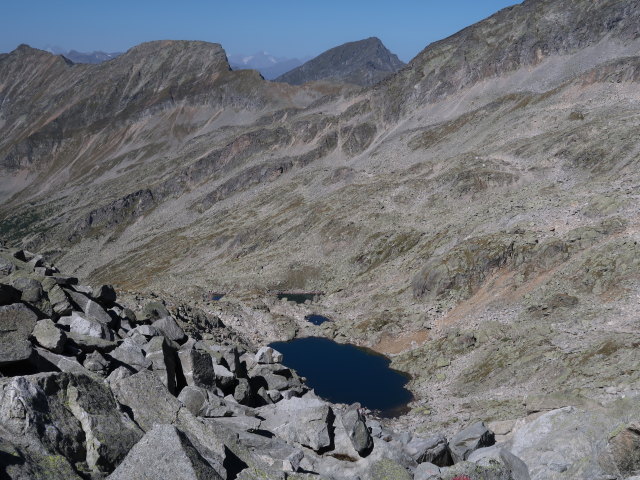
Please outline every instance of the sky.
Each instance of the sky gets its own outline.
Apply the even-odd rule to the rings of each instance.
[[[24,43],[36,48],[54,46],[86,52],[97,50],[108,52],[124,51],[144,41],[165,39],[210,41],[222,44],[228,55],[267,51],[276,56],[298,58],[314,56],[342,43],[376,36],[402,60],[408,61],[430,43],[446,37],[520,0],[337,0],[173,0],[1,0],[0,33],[0,52],[9,52]]]

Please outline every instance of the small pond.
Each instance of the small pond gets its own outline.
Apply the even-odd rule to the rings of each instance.
[[[282,293],[278,293],[277,296],[278,299],[285,299],[288,301],[292,301],[298,304],[304,304],[308,300],[313,301],[322,294],[316,293],[288,293],[284,292]]]
[[[326,322],[330,322],[331,320],[321,315],[315,314],[310,314],[306,316],[305,315],[305,320],[314,325],[320,325]]]
[[[369,409],[377,411],[382,417],[396,417],[408,411],[407,405],[412,399],[412,394],[404,387],[409,380],[408,376],[389,368],[390,360],[374,352],[348,344],[340,344],[325,338],[312,337],[296,339],[288,342],[275,342],[269,345],[283,354],[283,364],[294,369],[302,376],[307,377],[307,384],[314,389],[319,396],[335,403],[351,403],[358,402]]]
[[[214,293],[210,295],[210,300],[214,301],[218,301],[222,299],[225,295],[225,294],[218,293]]]

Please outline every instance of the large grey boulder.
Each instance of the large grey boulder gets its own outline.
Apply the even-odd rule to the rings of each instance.
[[[470,454],[468,461],[484,467],[491,467],[496,465],[500,465],[510,472],[514,480],[530,480],[529,470],[527,466],[522,460],[511,453],[507,450],[496,445],[479,449]]]
[[[88,352],[98,351],[103,352],[110,352],[118,346],[117,342],[113,340],[109,340],[97,337],[70,331],[66,333],[68,342],[81,351]],[[58,322],[58,326],[63,323]]]
[[[138,371],[149,368],[152,364],[151,360],[146,357],[142,348],[131,341],[130,343],[127,338],[121,345],[109,353],[110,357],[135,370]]]
[[[179,400],[170,394],[157,375],[148,370],[142,370],[134,375],[114,381],[112,385],[112,390],[118,402],[126,407],[131,411],[136,422],[143,430],[148,431],[157,423],[165,423],[170,424],[175,422],[176,416],[182,405]]]
[[[640,474],[640,424],[634,422],[623,427],[619,427],[613,432],[609,436],[608,446],[614,463],[621,474],[625,475]]]
[[[65,332],[58,328],[51,319],[44,319],[37,322],[33,330],[32,334],[36,341],[43,347],[55,353],[62,353],[67,339]]]
[[[392,459],[384,458],[373,463],[368,473],[368,479],[373,480],[412,480],[412,476],[405,467]]]
[[[284,400],[274,405],[269,405],[256,409],[259,415],[265,419],[260,428],[271,431],[284,440],[310,448],[316,451],[320,451],[332,445],[334,415],[333,411],[327,403],[315,398],[295,398]]]
[[[491,446],[495,443],[494,434],[487,428],[483,422],[477,422],[454,435],[449,442],[449,447],[453,461],[455,463],[467,460],[471,453],[479,448]]]
[[[101,324],[111,326],[113,322],[112,317],[107,313],[105,309],[96,302],[84,294],[73,290],[66,290],[67,293],[75,305],[83,312],[85,317],[95,321]]]
[[[29,338],[36,324],[37,316],[28,307],[23,304],[12,304],[5,306],[0,306],[0,366],[21,361],[26,360],[31,356],[32,350],[32,346]]]
[[[161,302],[155,301],[149,301],[144,307],[141,315],[142,319],[154,321],[164,317],[168,317],[170,314],[166,307]]]
[[[206,390],[200,387],[194,386],[187,386],[183,388],[178,396],[178,400],[195,416],[198,416],[205,405],[207,403],[208,395]]]
[[[179,350],[178,355],[183,374],[188,385],[198,386],[211,389],[215,384],[215,376],[212,359],[210,354],[202,352],[194,348],[192,343],[188,342]]]
[[[108,340],[113,340],[113,333],[106,324],[97,321],[92,317],[87,316],[86,314],[73,311],[68,322],[71,333],[72,332],[80,334]],[[57,323],[67,323],[63,318]]]
[[[236,379],[233,373],[224,366],[223,365],[213,364],[213,368],[215,379],[216,385],[221,388],[225,392],[233,392],[233,389],[236,383]]]
[[[49,301],[54,312],[59,316],[69,315],[72,310],[72,306],[64,290],[59,286],[55,283],[48,292]]]
[[[142,335],[146,337],[153,337],[161,335],[161,331],[158,329],[150,325],[140,325],[131,329],[128,333],[129,337],[138,334]]]
[[[236,386],[234,390],[233,396],[236,401],[241,404],[250,405],[252,401],[253,394],[251,389],[250,382],[245,378],[239,378]]]
[[[159,330],[165,337],[173,341],[180,342],[184,341],[187,338],[185,333],[172,317],[168,316],[155,321],[152,326]]]
[[[440,467],[434,464],[428,462],[424,462],[419,464],[414,471],[414,480],[441,480],[440,472],[441,473]]]
[[[20,480],[49,480],[54,479],[77,480],[84,480],[78,474],[72,464],[63,456],[59,454],[52,454],[37,447],[32,447],[17,439],[11,441],[0,436],[0,470],[3,479]]]
[[[110,306],[114,304],[116,300],[116,293],[112,285],[101,285],[100,287],[96,287],[93,291],[93,298],[102,303],[108,306]]]
[[[42,285],[39,281],[32,278],[24,277],[19,277],[13,281],[13,287],[21,292],[21,300],[25,302],[33,303],[37,303],[42,299],[43,295],[43,290]]]
[[[65,374],[59,373],[44,374],[0,379],[0,423],[3,428],[3,434],[21,437],[28,443],[41,446],[45,451],[59,453],[66,457],[76,461],[83,460],[85,456],[85,449],[83,443],[83,433],[81,425],[67,409],[56,408],[61,404],[55,393],[59,390]],[[57,443],[54,435],[39,435],[47,432],[47,425],[53,433],[55,428],[64,442]],[[48,394],[44,389],[44,385],[48,385]]]
[[[16,268],[13,262],[5,258],[0,256],[0,276],[7,276],[11,274]]]
[[[56,372],[42,374],[0,379],[0,421],[3,433],[18,439],[20,444],[32,447],[50,456],[61,455],[71,462],[85,462],[94,473],[111,471],[122,459],[143,434],[135,424],[120,412],[109,390],[100,382],[86,376]]]
[[[421,463],[426,462],[434,464],[439,467],[449,466],[453,464],[447,440],[444,435],[440,434],[428,438],[414,437],[408,442],[405,448],[407,452],[416,462]]]
[[[625,399],[618,407],[618,412],[601,409],[588,411],[572,407],[565,407],[548,412],[518,428],[510,444],[510,451],[527,465],[532,480],[550,480],[602,478],[623,478],[630,476],[630,472],[622,473],[616,461],[616,451],[610,443],[624,430],[624,419],[638,415],[637,399]],[[632,459],[633,451],[628,451],[623,455],[626,461]]]
[[[501,464],[496,464],[489,466],[482,466],[466,461],[462,461],[452,466],[441,468],[439,479],[445,480],[462,479],[468,478],[474,480],[514,480],[510,470]]]
[[[67,390],[67,400],[66,404],[75,417],[79,420],[85,434],[86,450],[86,462],[91,470],[109,472],[124,458],[127,453],[144,434],[139,427],[125,415],[120,412],[111,392],[102,382],[97,382],[86,376],[80,375],[70,376],[70,380]]]
[[[281,353],[268,346],[262,346],[258,351],[255,356],[256,362],[265,364],[269,364],[278,363],[282,362],[283,356]]]
[[[98,351],[94,351],[86,355],[83,365],[85,368],[95,373],[102,375],[106,375],[111,366],[111,362],[107,359]]]
[[[58,370],[62,372],[86,375],[100,381],[100,377],[87,369],[78,361],[76,357],[71,357],[60,355],[39,347],[34,347],[33,352],[30,358],[30,362],[39,370],[45,371]]]
[[[354,448],[360,456],[366,456],[373,448],[373,440],[366,424],[366,420],[363,414],[361,413],[359,404],[353,404],[341,416],[341,421]]]
[[[200,480],[222,480],[223,478],[203,457],[184,433],[171,425],[156,425],[134,446],[122,462],[108,478],[110,480],[154,480],[163,479]]]
[[[165,385],[171,394],[175,394],[177,385],[176,368],[176,352],[164,336],[156,336],[149,341],[143,348],[146,353],[146,359],[150,361],[153,370]]]

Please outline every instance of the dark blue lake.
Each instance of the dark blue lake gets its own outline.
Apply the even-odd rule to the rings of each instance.
[[[283,364],[294,369],[302,376],[307,377],[307,384],[313,388],[320,397],[335,403],[351,403],[358,402],[369,409],[378,411],[382,417],[395,417],[407,412],[407,405],[412,399],[412,395],[405,387],[410,377],[389,368],[390,360],[382,355],[348,344],[340,344],[325,338],[312,337],[296,339],[289,342],[275,342],[269,345],[283,354]]]

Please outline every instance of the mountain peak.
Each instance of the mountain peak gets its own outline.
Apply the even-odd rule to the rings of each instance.
[[[402,68],[404,64],[398,57],[387,49],[378,37],[370,37],[365,39],[346,43],[328,50],[320,55],[300,66],[278,77],[275,81],[298,85],[311,81],[328,81],[334,83],[350,83],[363,86],[373,85]]]

